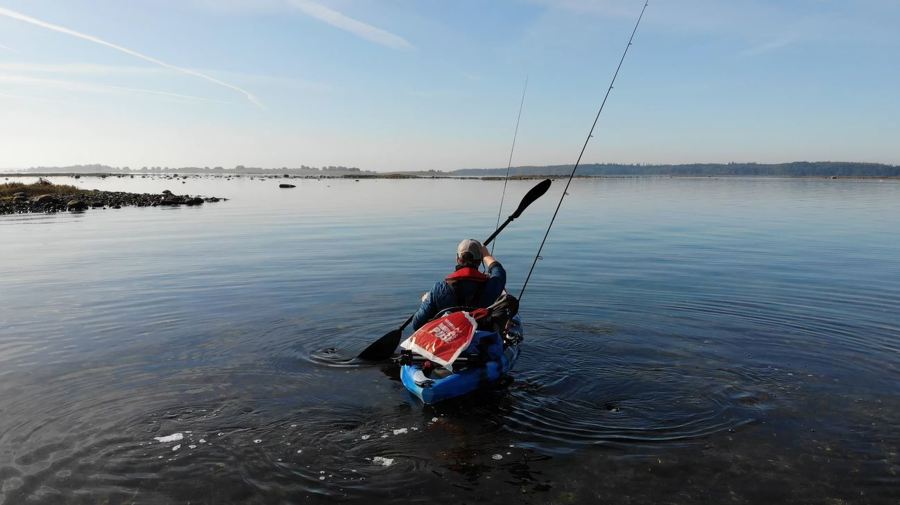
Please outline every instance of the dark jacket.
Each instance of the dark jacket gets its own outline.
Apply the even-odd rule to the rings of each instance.
[[[481,294],[478,298],[473,308],[487,307],[497,300],[505,288],[506,273],[500,262],[493,262],[487,273],[489,277],[485,284],[474,281],[464,280],[456,281],[453,288],[445,281],[437,282],[422,302],[412,321],[413,329],[418,329],[442,310],[459,305],[458,299],[469,299],[481,287]],[[454,289],[459,290],[458,294]]]

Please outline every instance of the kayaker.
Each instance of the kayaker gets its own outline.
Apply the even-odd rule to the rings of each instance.
[[[458,244],[455,271],[442,281],[436,283],[430,291],[423,296],[421,304],[412,321],[413,329],[417,329],[430,320],[442,310],[453,307],[479,308],[487,307],[496,301],[505,288],[506,272],[502,266],[478,240],[466,239]],[[487,274],[480,272],[478,268],[483,261]]]

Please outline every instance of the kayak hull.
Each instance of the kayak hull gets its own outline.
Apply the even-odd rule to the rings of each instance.
[[[502,339],[496,332],[477,331],[470,347],[474,349],[481,341],[483,354],[486,348],[487,359],[478,365],[464,367],[451,373],[433,373],[431,377],[425,378],[422,372],[422,362],[402,365],[400,374],[401,380],[406,389],[425,404],[430,405],[454,398],[462,396],[495,383],[513,368],[519,356],[521,339],[521,323],[516,316],[514,330],[517,337],[511,341]]]

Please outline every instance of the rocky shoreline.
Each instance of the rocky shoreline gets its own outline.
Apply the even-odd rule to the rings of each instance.
[[[169,206],[195,206],[210,202],[215,202],[228,200],[224,198],[178,195],[166,190],[160,194],[116,192],[78,189],[66,190],[62,187],[41,183],[12,188],[6,187],[10,196],[0,196],[0,215],[31,213],[82,212],[91,209],[117,209],[127,206],[146,207]]]

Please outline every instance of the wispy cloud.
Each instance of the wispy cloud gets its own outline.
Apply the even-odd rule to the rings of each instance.
[[[402,37],[350,17],[323,5],[307,0],[287,0],[288,4],[298,9],[313,18],[372,42],[395,49],[411,50],[415,47]]]
[[[90,83],[61,79],[54,79],[12,74],[0,74],[0,83],[21,84],[31,86],[40,86],[79,92],[102,93],[127,93],[158,96],[178,99],[184,101],[226,103],[220,101],[189,95],[157,90]]]
[[[146,66],[112,65],[85,63],[33,63],[21,62],[0,62],[0,72],[15,73],[20,75],[39,76],[72,76],[96,78],[101,77],[131,78],[138,77],[142,78],[159,76],[167,74],[175,74],[175,72],[165,68]],[[220,75],[229,80],[237,80],[258,86],[274,87],[307,93],[322,93],[332,91],[331,86],[318,82],[295,78],[240,72],[226,72],[218,71]],[[202,72],[213,72],[207,69],[197,69]]]
[[[798,41],[801,37],[797,34],[788,34],[776,38],[761,44],[759,44],[741,51],[741,54],[745,56],[755,56],[777,50],[790,45]]]
[[[0,44],[0,50],[10,51],[11,52],[15,52],[13,49],[3,44]]]
[[[56,103],[62,103],[61,100],[45,98],[43,97],[37,97],[22,95],[7,93],[0,90],[0,98],[8,99],[14,102],[29,101],[47,102]]]
[[[637,2],[630,0],[523,0],[527,3],[544,6],[549,9],[564,10],[571,11],[580,14],[597,14],[607,16],[632,16]]]
[[[264,108],[261,102],[251,93],[235,85],[220,80],[198,71],[173,65],[130,49],[106,41],[97,37],[47,22],[4,8],[0,6],[0,15],[34,25],[43,28],[95,43],[121,52],[165,68],[203,79],[223,87],[233,90],[243,95],[252,103],[260,108]]]
[[[0,64],[0,71],[55,74],[118,75],[142,75],[164,73],[168,70],[155,67],[110,65],[78,63],[49,64],[21,62],[6,62]]]

